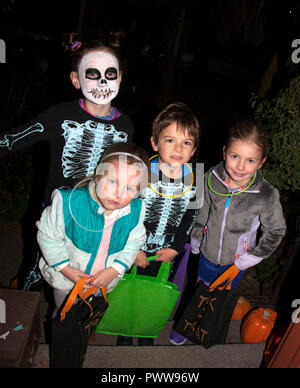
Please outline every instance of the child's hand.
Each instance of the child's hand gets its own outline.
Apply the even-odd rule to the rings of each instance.
[[[192,237],[191,238],[191,253],[195,254],[199,254],[200,252],[200,240],[196,239]]]
[[[71,267],[68,264],[67,266],[63,268],[60,272],[69,279],[76,284],[78,280],[79,280],[84,277],[85,278],[89,278],[89,275],[85,273],[78,269]],[[86,287],[89,288],[91,287]]]
[[[100,270],[95,276],[95,279],[92,281],[90,281],[90,285],[93,287],[95,286],[99,288],[105,287],[109,285],[115,278],[115,277],[119,275],[119,272],[115,269],[112,267],[108,267],[108,268]]]
[[[137,255],[134,264],[138,267],[140,267],[145,268],[149,266],[150,262],[147,261],[147,256],[144,251],[140,251]]]
[[[161,250],[160,250],[156,252],[156,255],[161,255],[155,260],[157,261],[161,261],[165,262],[172,261],[179,253],[175,250],[170,248],[166,248]]]

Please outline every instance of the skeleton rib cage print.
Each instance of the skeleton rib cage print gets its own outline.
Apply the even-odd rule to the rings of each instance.
[[[82,124],[69,120],[64,120],[62,127],[64,131],[63,135],[65,139],[65,144],[62,155],[62,165],[64,177],[68,178],[69,177],[78,178],[88,176],[93,174],[101,156],[107,147],[113,143],[118,142],[127,142],[128,135],[124,132],[117,131],[113,125],[100,123],[89,120]]]
[[[119,142],[127,143],[132,141],[134,130],[133,124],[130,118],[115,108],[115,115],[109,118],[95,117],[83,108],[77,99],[72,101],[56,104],[43,111],[25,123],[10,129],[0,135],[0,157],[4,156],[9,153],[19,151],[34,146],[37,150],[34,154],[34,161],[37,173],[41,178],[41,183],[32,189],[40,191],[46,204],[50,204],[52,191],[56,188],[65,187],[73,187],[77,180],[93,175],[96,166],[106,149],[114,143]]]
[[[197,199],[197,188],[195,182],[191,184],[192,174],[188,174],[188,179],[179,179],[175,180],[162,178],[161,173],[159,179],[155,182],[152,181],[150,186],[143,191],[142,196],[145,202],[146,206],[145,223],[147,231],[147,241],[141,249],[148,253],[154,253],[158,250],[166,248],[173,247],[175,238],[179,233],[181,239],[186,240],[196,220],[199,210],[195,207],[189,209],[190,202]],[[187,212],[189,212],[189,216],[186,217]]]

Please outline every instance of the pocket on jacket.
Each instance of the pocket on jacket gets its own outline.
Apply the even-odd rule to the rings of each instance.
[[[202,241],[203,247],[207,247],[206,246],[208,235],[209,228],[210,226],[210,222],[208,221],[204,229],[203,234],[203,243]]]
[[[247,251],[249,247],[248,240],[248,233],[241,235],[238,240],[237,247],[235,255],[235,257],[239,257],[240,256],[246,252],[248,252]]]

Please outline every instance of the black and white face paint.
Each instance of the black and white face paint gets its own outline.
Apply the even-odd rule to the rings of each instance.
[[[119,90],[120,80],[119,64],[117,58],[108,52],[100,51],[93,51],[93,52],[86,54],[82,59],[79,66],[79,79],[83,95],[90,101],[99,105],[105,105],[111,102],[117,95]]]

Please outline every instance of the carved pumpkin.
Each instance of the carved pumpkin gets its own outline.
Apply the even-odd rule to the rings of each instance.
[[[252,309],[252,305],[251,304],[248,300],[241,296],[242,297],[239,297],[237,302],[231,319],[234,320],[242,320],[245,315]]]
[[[266,341],[270,334],[274,326],[277,317],[277,313],[273,310],[268,308],[259,307],[252,311],[248,315],[243,322],[241,328],[241,339],[243,343],[257,343]]]

